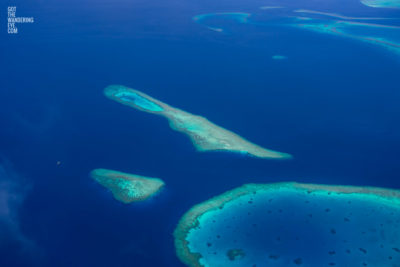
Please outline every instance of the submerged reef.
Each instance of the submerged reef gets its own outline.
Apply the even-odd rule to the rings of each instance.
[[[276,55],[272,56],[272,59],[277,60],[282,60],[287,59],[287,57],[282,55]]]
[[[228,19],[236,21],[240,23],[246,23],[251,14],[242,12],[222,12],[218,13],[210,13],[197,15],[193,17],[193,21],[201,23],[201,22],[206,19],[219,17],[218,18]]]
[[[253,25],[260,27],[294,27],[298,29],[310,30],[315,32],[339,36],[364,42],[385,48],[393,52],[400,56],[400,26],[393,24],[383,24],[382,21],[396,21],[392,18],[376,17],[356,17],[346,16],[339,14],[303,9],[290,10],[283,8],[277,9],[279,13],[274,12],[275,9],[271,8],[266,14],[256,16],[246,13],[214,13],[199,15],[194,17],[197,23],[201,24],[206,27],[222,30],[221,24],[225,21],[237,21],[244,24]],[[225,14],[242,14],[240,19]],[[370,23],[360,22],[368,20]],[[400,0],[392,2],[400,3]]]
[[[276,9],[280,9],[285,7],[279,6],[261,6],[260,9],[265,10]]]
[[[105,87],[105,95],[109,98],[123,104],[142,111],[162,116],[168,119],[171,128],[188,135],[195,147],[200,151],[216,151],[220,150],[248,154],[256,157],[265,158],[270,158],[283,159],[292,157],[288,154],[274,151],[263,148],[246,140],[238,135],[212,123],[203,117],[191,114],[182,110],[172,107],[141,92],[124,86],[116,85]]]
[[[396,266],[400,261],[400,191],[373,187],[333,186],[325,185],[291,183],[259,184],[248,184],[230,191],[199,204],[190,209],[181,219],[174,233],[176,252],[181,261],[191,267],[210,266],[306,266],[310,267],[331,266]]]
[[[400,8],[400,0],[361,0],[361,3],[365,5],[370,7],[381,8]]]
[[[400,55],[400,26],[361,22],[338,20],[329,20],[313,19],[309,18],[305,21],[303,17],[295,18],[299,21],[287,25],[290,26],[313,31],[320,33],[323,33],[340,36],[357,40],[380,46]]]
[[[346,16],[335,13],[324,12],[312,10],[302,9],[298,9],[293,11],[293,12],[306,14],[311,14],[324,16],[331,17],[339,19],[348,20],[385,20],[390,19],[392,18],[376,17],[354,17]]]
[[[95,169],[90,173],[91,177],[103,186],[109,189],[112,193],[115,198],[116,199],[124,203],[128,203],[142,201],[148,199],[158,193],[164,186],[164,182],[160,179],[147,177],[131,174],[111,170],[103,169]]]
[[[223,12],[219,13],[210,13],[197,15],[193,17],[193,21],[202,25],[206,27],[211,30],[218,32],[224,32],[225,30],[224,28],[220,27],[215,27],[210,25],[206,25],[205,21],[209,20],[213,21],[212,20],[216,18],[224,20],[232,20],[238,23],[247,23],[247,21],[251,14],[242,12]]]

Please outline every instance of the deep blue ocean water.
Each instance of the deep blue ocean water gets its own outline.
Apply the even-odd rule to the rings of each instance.
[[[278,29],[247,25],[236,25],[227,35],[213,32],[192,21],[193,16],[204,13],[235,11],[255,13],[264,5],[278,5],[334,12],[351,16],[369,16],[400,17],[399,11],[369,8],[356,1],[312,1],[305,3],[294,1],[174,1],[93,1],[15,1],[1,3],[0,39],[0,145],[1,165],[12,174],[0,178],[27,187],[14,215],[19,234],[34,245],[28,246],[18,238],[4,234],[4,241],[0,242],[0,266],[183,266],[175,256],[172,233],[180,217],[193,205],[244,183],[263,183],[287,181],[386,187],[399,189],[400,113],[400,56],[378,47],[349,39],[293,29]],[[201,115],[261,146],[292,154],[295,159],[286,161],[265,160],[226,153],[198,153],[187,137],[170,129],[165,119],[134,110],[109,100],[103,94],[103,89],[110,84],[122,84],[142,91],[164,102],[192,113]],[[165,191],[150,202],[137,205],[123,205],[87,176],[93,168],[107,168],[161,178],[167,183]],[[6,34],[6,7],[17,6],[18,16],[33,16],[36,23],[19,25],[19,35]],[[275,54],[285,55],[288,59],[280,61],[270,59]]]

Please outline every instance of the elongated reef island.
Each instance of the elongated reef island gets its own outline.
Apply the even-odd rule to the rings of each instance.
[[[150,198],[159,192],[164,187],[164,183],[161,179],[155,178],[146,177],[138,175],[130,174],[112,170],[102,169],[95,169],[89,175],[100,184],[105,187],[109,189],[112,193],[115,199],[127,204],[129,203],[142,201],[146,200]]]
[[[107,97],[120,103],[142,111],[162,116],[168,119],[171,128],[187,135],[190,139],[198,151],[225,151],[236,152],[244,154],[248,154],[256,157],[263,158],[286,159],[291,158],[291,155],[263,148],[246,140],[240,136],[217,125],[211,122],[204,117],[198,116],[170,106],[139,91],[120,85],[112,85],[105,88],[104,92]]]
[[[190,267],[241,266],[245,267],[256,266],[305,266],[309,267],[334,266],[396,266],[400,261],[400,191],[373,187],[337,186],[295,183],[288,182],[271,184],[248,184],[230,191],[194,206],[181,218],[174,233],[176,252],[181,261]]]

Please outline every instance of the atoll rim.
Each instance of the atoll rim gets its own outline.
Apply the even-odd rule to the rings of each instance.
[[[141,93],[141,92],[133,89],[129,89],[124,86],[120,85],[110,85],[104,89],[104,94],[109,98],[119,102],[126,105],[148,112],[159,112],[164,111],[162,107],[155,102],[157,102],[150,97]]]
[[[313,266],[395,266],[391,263],[400,262],[400,191],[373,187],[333,186],[295,183],[260,184],[248,184],[232,190],[197,205],[188,211],[181,219],[174,233],[176,252],[178,256],[186,265],[195,267],[206,266]]]

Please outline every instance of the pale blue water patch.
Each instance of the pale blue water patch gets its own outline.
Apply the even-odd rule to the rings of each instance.
[[[245,23],[250,16],[250,14],[249,13],[239,12],[223,12],[219,13],[214,13],[202,14],[194,16],[192,20],[199,21],[199,22],[204,20],[207,19],[218,17],[226,19],[234,20],[241,23]]]
[[[115,96],[122,100],[127,102],[131,102],[140,107],[147,110],[156,112],[163,111],[163,108],[147,99],[134,92],[119,92],[115,94]]]
[[[184,123],[186,124],[182,124],[183,128],[184,128],[189,131],[194,132],[199,132],[204,131],[203,127],[200,126],[200,125],[192,123]]]
[[[377,8],[400,8],[400,1],[398,0],[361,0],[361,4],[362,3],[367,6]]]
[[[277,60],[282,60],[287,59],[287,57],[282,55],[276,55],[272,56],[272,59]]]
[[[206,27],[211,30],[218,32],[223,32],[226,30],[225,27],[221,26],[220,23],[222,21],[232,21],[235,23],[243,23],[243,24],[248,22],[248,18],[252,15],[251,14],[242,12],[221,12],[219,13],[210,13],[197,15],[193,17],[193,21]]]

